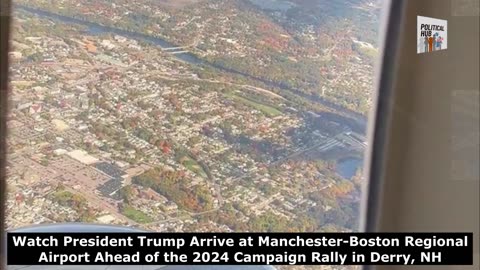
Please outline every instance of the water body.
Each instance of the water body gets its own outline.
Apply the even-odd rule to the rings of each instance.
[[[341,176],[346,179],[351,179],[356,174],[357,170],[363,166],[363,161],[361,160],[362,159],[350,157],[352,158],[347,158],[339,160],[336,167],[337,173]]]
[[[344,112],[362,126],[366,126],[366,117],[360,114],[345,108],[325,99],[318,94],[308,94],[297,89],[293,89],[289,87],[284,83],[274,82],[261,78],[253,76],[244,72],[240,71],[217,64],[205,61],[192,53],[182,53],[172,55],[177,58],[188,63],[196,65],[202,65],[212,67],[224,72],[240,75],[255,81],[290,92],[296,95],[318,103],[333,109]],[[94,35],[103,34],[114,34],[119,35],[139,41],[147,42],[158,46],[164,48],[181,47],[159,37],[152,36],[136,32],[133,32],[103,25],[96,23],[58,14],[43,10],[22,5],[15,5],[14,8],[28,12],[38,16],[57,20],[66,23],[80,25],[88,27],[89,33]]]
[[[41,17],[48,18],[60,21],[65,23],[86,26],[88,29],[88,33],[92,35],[109,34],[114,34],[130,38],[138,41],[142,41],[150,43],[158,46],[162,48],[166,48],[179,47],[179,46],[171,43],[161,38],[148,35],[107,26],[67,16],[61,15],[47,11],[42,10],[21,5],[15,5],[14,8],[28,12],[36,15]],[[180,54],[175,54],[175,57],[186,62],[194,64],[201,64],[205,62],[200,59],[192,53],[182,53]]]

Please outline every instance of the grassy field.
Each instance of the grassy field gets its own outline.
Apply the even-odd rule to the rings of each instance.
[[[241,102],[246,105],[254,108],[271,117],[275,117],[280,115],[283,113],[282,112],[275,108],[271,106],[253,101],[249,99],[236,95],[232,93],[229,93],[228,96],[236,100]]]
[[[208,177],[206,173],[200,165],[194,160],[186,157],[184,161],[183,160],[183,165],[185,166],[191,171],[199,175],[204,178],[206,178]]]
[[[52,192],[52,196],[53,200],[54,200],[61,203],[64,202],[66,202],[72,199],[73,199],[74,194],[68,191],[62,190],[61,191],[57,191],[53,193]]]
[[[153,219],[149,216],[141,211],[137,210],[134,208],[128,205],[122,208],[122,214],[131,219],[139,223],[146,223],[153,222]]]

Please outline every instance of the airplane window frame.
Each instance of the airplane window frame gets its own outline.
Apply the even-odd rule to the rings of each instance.
[[[360,231],[365,232],[376,232],[378,228],[378,223],[381,218],[381,201],[380,197],[382,193],[385,172],[386,148],[388,144],[388,135],[393,106],[392,102],[393,92],[394,75],[396,70],[396,61],[403,18],[406,1],[402,0],[387,0],[385,3],[379,32],[380,48],[381,55],[377,58],[377,63],[375,75],[375,82],[374,105],[371,110],[368,120],[368,132],[367,130],[368,146],[365,153],[364,175],[366,180],[363,187],[361,211],[360,216]]]

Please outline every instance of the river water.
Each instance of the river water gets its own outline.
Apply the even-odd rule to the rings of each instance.
[[[363,166],[363,162],[360,158],[348,158],[342,159],[337,162],[336,170],[339,175],[346,179],[351,179],[356,174],[357,170]]]

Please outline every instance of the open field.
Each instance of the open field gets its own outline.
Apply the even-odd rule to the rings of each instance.
[[[249,99],[236,95],[232,93],[233,94],[228,94],[229,97],[241,102],[244,104],[254,108],[271,117],[275,117],[280,115],[283,113],[282,112],[275,108],[271,106],[253,101]]]
[[[135,221],[139,223],[149,223],[153,221],[153,219],[141,211],[137,210],[134,208],[130,206],[125,206],[122,210],[122,214]]]

